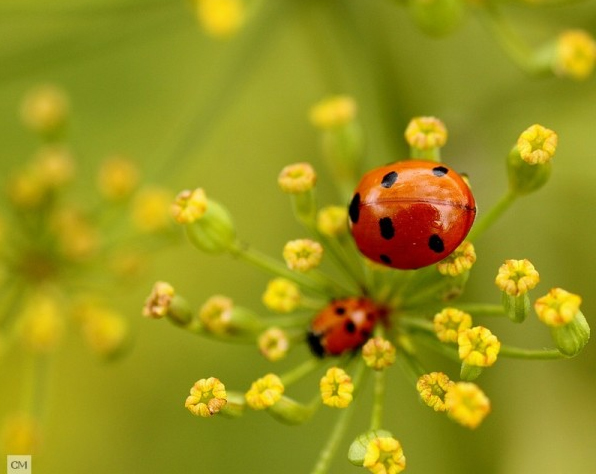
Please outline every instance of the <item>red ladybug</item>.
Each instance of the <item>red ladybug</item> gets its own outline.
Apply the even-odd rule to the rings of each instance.
[[[318,313],[312,322],[307,337],[307,341],[311,350],[316,356],[321,357],[328,355],[338,355],[356,349],[364,344],[369,339],[376,323],[384,316],[385,311],[371,300],[364,297],[349,297],[332,301],[331,303]]]
[[[435,162],[419,160],[408,160],[374,169],[365,174],[356,189],[349,207],[350,229],[358,247],[363,254],[372,260],[387,266],[400,269],[415,269],[436,263],[452,253],[466,237],[473,223],[476,213],[475,201],[469,187],[460,175],[447,166]]]

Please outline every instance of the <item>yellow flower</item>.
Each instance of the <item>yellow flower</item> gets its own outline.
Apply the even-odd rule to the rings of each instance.
[[[446,127],[442,121],[434,117],[416,117],[410,121],[406,129],[405,134],[406,141],[411,147],[423,150],[428,150],[434,148],[439,148],[445,145],[448,135]]]
[[[207,379],[201,379],[196,382],[190,390],[190,394],[185,401],[185,406],[193,415],[204,417],[209,417],[219,412],[227,404],[227,396],[224,384],[218,378],[210,377]]]
[[[322,234],[329,237],[339,237],[347,234],[348,230],[348,212],[346,206],[327,206],[321,209],[320,209],[317,215],[317,230]]]
[[[308,239],[298,239],[296,240],[290,241],[284,246],[283,253],[283,257],[288,267],[292,270],[300,272],[306,272],[314,268],[318,267],[321,262],[323,254],[323,248],[321,244],[315,241]]]
[[[172,300],[175,294],[173,286],[166,282],[158,281],[154,285],[150,294],[146,301],[142,311],[143,316],[156,319],[162,318],[167,315]]]
[[[389,341],[380,337],[374,337],[367,341],[362,348],[362,356],[367,366],[376,370],[381,370],[390,366],[395,362],[396,356],[396,350],[394,345]]]
[[[41,429],[37,420],[30,415],[22,413],[23,414],[14,414],[10,416],[5,420],[2,431],[0,441],[1,441],[0,452],[17,455],[29,455],[34,454],[38,451],[41,440]]]
[[[363,466],[371,472],[375,474],[397,474],[403,471],[406,467],[406,460],[400,442],[392,437],[378,437],[371,440],[368,444],[363,462]]]
[[[278,177],[278,184],[283,192],[290,194],[300,194],[312,190],[316,183],[317,176],[313,167],[309,163],[303,162],[290,165],[283,168]]]
[[[482,367],[488,367],[493,365],[496,361],[501,345],[496,336],[492,334],[490,330],[481,326],[478,326],[458,332],[459,357],[465,363],[471,366]]]
[[[557,42],[556,53],[553,66],[555,74],[562,76],[566,76],[576,80],[583,80],[589,77],[593,71],[596,60],[596,43],[591,35],[585,31],[577,29],[565,31],[559,35]]]
[[[438,271],[443,275],[454,277],[462,274],[471,269],[476,260],[475,248],[471,242],[464,241],[463,243],[459,245],[455,251],[437,264]]]
[[[246,14],[245,11],[245,6],[242,0],[196,0],[196,9],[197,17],[202,27],[208,35],[218,39],[232,36],[241,28],[244,23]]]
[[[536,300],[534,307],[537,314],[540,320],[547,325],[553,327],[558,327],[563,326],[571,322],[579,311],[582,300],[580,296],[568,292],[560,288],[552,288],[548,294]]]
[[[282,329],[275,327],[270,327],[258,337],[258,346],[261,354],[271,361],[276,361],[285,357],[289,348],[289,342],[287,334]]]
[[[26,96],[22,104],[21,111],[21,117],[26,126],[37,132],[44,134],[56,132],[65,125],[69,112],[69,102],[65,93],[57,87],[52,85],[41,85],[30,91]]]
[[[177,195],[171,209],[172,215],[177,222],[181,224],[189,224],[203,217],[207,209],[207,198],[203,188],[198,188],[192,191],[190,190],[183,190]]]
[[[56,348],[64,332],[64,320],[63,316],[60,312],[57,301],[50,297],[45,295],[37,295],[30,299],[22,315],[22,337],[24,342],[29,349],[35,352],[42,353],[46,353],[50,352]]]
[[[156,187],[148,187],[139,191],[134,197],[132,205],[132,221],[136,228],[142,232],[155,232],[166,228],[170,222],[170,210],[172,199],[172,193],[164,188]]]
[[[535,287],[539,281],[539,274],[529,260],[525,259],[523,260],[506,260],[504,264],[499,268],[495,283],[502,291],[511,296],[519,296],[524,294]]]
[[[439,340],[446,343],[456,343],[458,340],[458,334],[462,331],[469,329],[472,325],[472,319],[469,314],[455,308],[444,308],[441,312],[436,314],[433,321],[434,330]]]
[[[327,98],[319,102],[312,107],[310,111],[310,122],[316,127],[323,130],[336,128],[344,125],[354,120],[357,110],[356,102],[350,97],[341,95]]]
[[[447,392],[455,383],[449,379],[447,375],[441,372],[431,372],[431,373],[423,375],[418,379],[416,387],[423,402],[436,411],[446,411],[445,396]]]
[[[255,410],[263,410],[274,405],[278,401],[280,400],[284,390],[284,386],[279,377],[274,374],[270,373],[252,383],[251,387],[247,393],[246,391],[245,398],[248,405]]]
[[[199,318],[205,328],[214,333],[218,334],[222,334],[226,333],[230,325],[232,316],[233,302],[230,298],[219,295],[214,295],[205,302],[199,311]]]
[[[93,352],[103,357],[110,357],[119,353],[123,348],[127,341],[128,333],[127,323],[121,315],[113,311],[101,308],[92,308],[87,313],[82,328],[84,337]]]
[[[50,188],[57,188],[62,186],[68,182],[73,178],[75,171],[75,166],[73,157],[70,151],[65,146],[53,145],[43,147],[36,155],[33,163],[33,167],[35,171],[41,178],[46,186]]]
[[[293,311],[299,306],[301,298],[300,288],[297,284],[287,279],[280,277],[272,279],[268,282],[266,290],[262,298],[264,305],[270,310],[281,313],[288,313]]]
[[[548,163],[554,157],[558,143],[558,135],[553,131],[538,124],[531,126],[523,132],[518,139],[517,146],[521,158],[527,163],[532,165]]]
[[[483,392],[476,384],[469,382],[457,382],[448,389],[445,398],[445,403],[449,417],[460,424],[474,430],[479,425],[489,413],[491,408],[490,401]]]
[[[136,165],[130,159],[120,156],[115,156],[104,161],[101,165],[98,176],[98,188],[102,195],[107,199],[116,201],[128,197],[137,186],[139,179],[139,171]]]
[[[349,375],[344,370],[337,367],[331,367],[320,380],[320,390],[323,403],[328,406],[338,408],[345,408],[350,404],[353,398],[352,394],[354,389],[354,386]]]

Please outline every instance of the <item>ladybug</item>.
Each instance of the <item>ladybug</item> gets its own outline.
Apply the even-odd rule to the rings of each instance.
[[[348,297],[333,301],[319,312],[312,321],[307,337],[307,342],[312,352],[319,357],[330,356],[336,356],[348,351],[356,349],[363,345],[369,338],[377,322],[384,317],[385,311],[370,299],[365,297]]]
[[[455,250],[468,234],[475,219],[476,207],[474,198],[469,187],[462,177],[447,166],[435,162],[420,160],[407,160],[374,169],[365,174],[358,185],[349,206],[349,226],[354,239],[360,251],[370,259],[384,265],[399,269],[415,269],[433,264],[445,258]]]

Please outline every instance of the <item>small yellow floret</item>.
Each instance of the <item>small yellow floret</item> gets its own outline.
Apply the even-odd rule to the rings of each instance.
[[[469,314],[455,308],[446,308],[436,314],[433,320],[434,329],[438,339],[443,342],[448,343],[457,343],[459,332],[469,329],[472,325],[472,319]]]
[[[569,77],[576,80],[585,80],[592,74],[596,61],[596,43],[593,38],[588,32],[577,29],[566,31],[560,34],[557,40],[556,54],[553,66],[554,72],[559,75]]]
[[[568,292],[560,288],[552,288],[548,294],[536,300],[534,307],[539,319],[548,326],[555,327],[563,326],[571,322],[578,313],[582,300],[580,296]]]
[[[158,319],[166,316],[169,310],[170,305],[175,293],[173,286],[166,282],[158,281],[154,285],[150,294],[146,301],[142,311],[143,316],[150,318]]]
[[[465,241],[458,246],[454,252],[437,264],[438,271],[443,275],[447,275],[453,277],[460,275],[471,269],[476,260],[476,256],[474,247],[472,243],[467,241]]]
[[[495,283],[502,291],[511,296],[520,296],[526,293],[537,285],[539,281],[539,274],[529,260],[525,259],[523,260],[506,260],[504,264],[499,268]]]
[[[224,384],[218,379],[213,377],[205,379],[201,379],[196,382],[190,390],[190,394],[185,401],[185,406],[193,415],[204,417],[209,417],[219,412],[227,404],[227,395]]]
[[[171,213],[176,221],[181,224],[189,224],[203,217],[203,216],[207,210],[208,204],[206,194],[202,188],[197,188],[194,190],[183,190],[177,195],[171,209]]]
[[[526,129],[519,137],[517,141],[517,148],[522,159],[529,164],[534,165],[547,163],[554,157],[558,143],[558,135],[553,131],[539,124],[535,124]]]
[[[470,329],[467,329],[458,333],[459,356],[462,361],[470,366],[485,367],[491,366],[496,362],[498,353],[499,353],[501,344],[495,335],[487,328],[481,326],[477,326]]]
[[[480,425],[480,424],[489,413],[491,408],[490,401],[484,393],[476,384],[469,382],[457,382],[447,390],[445,397],[445,402],[447,409],[448,416],[455,421],[464,426],[473,429]]]
[[[353,398],[352,394],[354,390],[354,386],[350,377],[344,370],[337,367],[331,367],[320,380],[320,390],[323,403],[328,406],[338,408],[345,408],[351,403]]]
[[[245,398],[248,405],[255,410],[263,410],[272,406],[278,401],[280,400],[284,391],[284,386],[280,378],[274,374],[270,373],[252,383],[251,387],[247,393],[246,391]]]
[[[299,239],[290,241],[284,246],[283,253],[283,257],[288,267],[292,270],[300,272],[306,272],[319,266],[321,262],[323,254],[323,248],[321,244],[315,241],[308,239]]]
[[[264,305],[271,310],[280,313],[288,313],[293,311],[299,306],[301,298],[300,288],[297,284],[285,278],[279,277],[268,282],[266,290],[262,298]]]
[[[389,341],[380,337],[374,337],[367,341],[362,348],[362,356],[367,366],[376,370],[381,370],[390,366],[395,362],[396,356],[396,350],[394,345]]]
[[[442,121],[434,117],[423,117],[413,118],[409,123],[405,132],[405,138],[407,142],[412,148],[416,148],[422,150],[427,150],[444,146],[447,140],[448,135],[446,127]]]
[[[275,327],[270,327],[260,335],[257,342],[260,351],[262,355],[272,362],[277,361],[285,357],[289,349],[289,340],[286,332],[279,328]]]
[[[355,119],[357,108],[356,103],[351,97],[345,96],[334,96],[323,100],[314,105],[310,111],[310,120],[313,125],[320,129],[331,129],[343,126]]]
[[[310,163],[302,162],[289,165],[283,168],[278,177],[278,184],[283,192],[290,194],[299,194],[307,192],[313,189],[316,183],[317,176],[315,171]]]
[[[431,372],[431,373],[423,375],[418,379],[416,387],[423,402],[436,411],[446,411],[445,398],[446,393],[455,383],[449,379],[447,375],[441,372]]]
[[[375,474],[397,474],[403,471],[406,467],[406,460],[400,442],[392,437],[378,437],[371,440],[368,444],[363,462],[363,466],[371,472]]]

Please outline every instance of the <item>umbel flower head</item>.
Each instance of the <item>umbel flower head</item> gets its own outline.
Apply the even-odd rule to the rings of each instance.
[[[507,295],[502,304],[458,302],[477,260],[473,243],[515,199],[537,189],[546,182],[541,158],[531,164],[524,162],[530,140],[530,154],[539,149],[552,158],[556,145],[552,132],[538,125],[524,131],[505,160],[512,184],[501,201],[479,218],[466,238],[476,208],[460,206],[453,212],[458,244],[450,234],[433,230],[414,252],[408,248],[411,239],[419,238],[396,224],[404,212],[415,216],[423,233],[426,211],[439,203],[448,209],[455,201],[471,194],[468,181],[450,176],[455,172],[441,162],[440,152],[448,137],[445,125],[435,117],[414,118],[405,134],[412,149],[399,166],[368,174],[356,189],[379,187],[374,199],[365,203],[387,213],[362,224],[364,194],[353,198],[349,209],[336,203],[319,207],[315,194],[319,181],[312,165],[305,163],[290,164],[282,170],[277,181],[282,192],[288,195],[295,215],[305,232],[268,256],[238,239],[232,215],[206,191],[180,193],[172,210],[178,222],[185,227],[191,242],[199,250],[226,255],[251,264],[273,276],[261,293],[263,304],[272,314],[249,310],[227,295],[213,295],[193,313],[189,304],[177,304],[177,318],[171,318],[173,297],[184,299],[171,286],[158,281],[147,301],[144,314],[155,319],[164,316],[192,333],[230,343],[249,343],[270,362],[282,364],[288,351],[305,343],[312,353],[296,366],[254,376],[253,383],[242,392],[227,392],[228,402],[219,413],[239,417],[246,408],[266,413],[286,424],[304,423],[319,410],[332,409],[338,412],[338,422],[312,472],[325,473],[366,381],[373,379],[370,428],[355,439],[348,452],[349,461],[373,473],[398,473],[405,469],[405,454],[399,439],[384,428],[383,409],[386,377],[403,374],[427,406],[466,428],[477,429],[491,411],[490,399],[475,379],[495,368],[502,357],[554,359],[577,354],[586,342],[590,331],[579,309],[579,297],[556,290],[534,303],[539,318],[553,328],[554,349],[529,349],[510,346],[490,329],[491,317],[500,316],[521,323],[530,312],[529,295],[538,282],[537,272],[528,260],[507,260],[499,270],[492,296]],[[310,118],[324,137],[323,156],[333,170],[339,162],[342,172],[336,175],[340,192],[356,186],[353,180],[362,158],[355,103],[345,97],[334,97],[314,107]],[[350,235],[350,227],[366,225],[372,238],[393,241],[398,251],[374,263],[361,254]],[[224,403],[214,390],[195,385],[186,407],[206,417],[218,412],[212,405]],[[403,201],[399,194],[384,198],[398,179],[405,180],[411,167],[426,174],[425,185],[410,186],[423,192]],[[452,374],[427,369],[417,355],[428,350],[452,360]],[[293,387],[312,373],[318,374],[319,385],[311,384],[312,399],[304,403],[292,398]],[[454,197],[441,204],[443,193],[431,194],[444,185]],[[392,269],[396,260],[417,270]],[[414,253],[403,259],[399,251]],[[443,252],[451,244],[452,252]]]
[[[0,287],[0,297],[4,303],[0,312],[0,363],[5,362],[2,356],[9,350],[22,359],[33,357],[52,358],[62,347],[65,333],[74,330],[92,354],[103,360],[112,360],[124,354],[130,346],[130,327],[126,318],[112,303],[125,286],[137,277],[153,251],[170,243],[176,236],[169,211],[173,194],[163,187],[143,185],[141,171],[133,159],[119,155],[105,158],[94,172],[92,182],[85,182],[85,173],[80,172],[78,158],[69,145],[70,101],[65,91],[54,85],[41,85],[26,94],[21,107],[22,122],[40,143],[28,159],[23,159],[2,182],[0,225],[2,283]],[[28,411],[15,416],[8,411],[4,429],[12,439],[2,439],[1,452],[35,454],[44,428],[34,407],[29,407],[31,397],[26,393],[27,404],[16,400],[13,408],[27,406]],[[23,376],[29,386],[27,391],[44,396],[49,375],[34,364],[23,364]],[[167,306],[168,288],[161,287],[147,316],[162,317]],[[72,189],[75,185],[89,190],[84,199]],[[48,400],[36,400],[36,405],[48,405]]]

